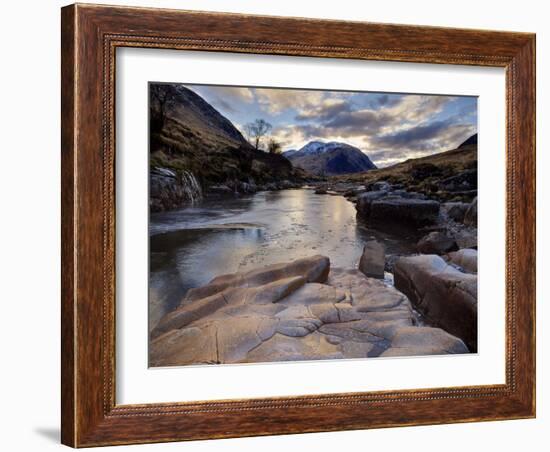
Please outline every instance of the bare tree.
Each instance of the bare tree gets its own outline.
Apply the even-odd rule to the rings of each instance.
[[[173,97],[172,90],[168,86],[160,84],[150,84],[150,107],[152,111],[155,106],[157,107],[157,113],[155,118],[152,118],[152,125],[154,130],[160,133],[165,125],[167,108]]]
[[[271,130],[272,126],[271,124],[262,119],[256,119],[255,121],[245,124],[244,129],[247,135],[250,142],[255,148],[257,151],[260,147],[261,141],[264,136]]]
[[[273,138],[270,138],[267,145],[267,149],[269,153],[276,154],[280,154],[282,151],[282,147],[281,143],[277,141]]]

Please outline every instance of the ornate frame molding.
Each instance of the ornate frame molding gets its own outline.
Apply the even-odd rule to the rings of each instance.
[[[62,432],[62,443],[75,447],[351,429],[534,417],[535,411],[535,36],[530,34],[286,18],[85,5],[77,4],[62,8]],[[115,404],[115,213],[115,68],[117,47],[140,47],[361,59],[506,67],[507,144],[506,297],[506,384],[499,385],[203,402],[120,406]]]

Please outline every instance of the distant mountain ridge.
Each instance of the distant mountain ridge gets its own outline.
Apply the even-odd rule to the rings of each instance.
[[[377,168],[370,158],[359,149],[351,145],[340,142],[333,142],[311,141],[298,150],[289,150],[283,153],[283,156],[290,160],[294,166],[302,169],[313,175],[322,176],[327,176],[347,174],[362,172]]]

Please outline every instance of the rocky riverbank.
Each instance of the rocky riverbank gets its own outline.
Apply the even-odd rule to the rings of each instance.
[[[468,348],[461,339],[439,328],[419,326],[409,298],[383,280],[368,277],[358,269],[331,268],[329,257],[313,256],[309,258],[269,266],[246,273],[238,273],[217,277],[204,287],[189,290],[179,307],[162,318],[151,333],[150,366],[164,366],[194,364],[261,362],[345,358],[361,358],[437,354],[468,353]]]
[[[217,277],[204,286],[189,290],[178,307],[164,316],[151,331],[150,364],[156,366],[345,358],[364,358],[477,352],[477,202],[440,202],[421,193],[409,191],[383,180],[368,185],[342,183],[318,185],[315,191],[319,196],[345,196],[355,204],[358,221],[371,227],[384,228],[393,225],[423,231],[425,235],[416,244],[417,253],[405,255],[387,254],[383,243],[373,240],[365,244],[358,268],[331,268],[329,256],[316,256]]]
[[[397,225],[426,233],[416,244],[416,254],[401,255],[387,254],[383,243],[373,240],[365,244],[358,268],[331,268],[329,256],[317,256],[216,277],[207,285],[189,290],[179,306],[161,318],[151,332],[150,363],[154,366],[344,358],[367,358],[385,356],[465,353],[477,351],[477,197],[470,203],[437,201],[421,193],[408,191],[385,180],[366,185],[354,183],[318,184],[314,192],[320,196],[344,196],[355,204],[358,222],[381,228]],[[229,187],[219,191],[229,193]]]
[[[166,211],[180,208],[210,194],[229,193],[250,193],[264,189],[287,188],[300,185],[305,176],[304,171],[293,167],[289,160],[277,153],[265,152],[252,145],[230,121],[195,92],[182,85],[158,83],[150,86],[150,132],[149,136],[150,208],[152,212]]]
[[[429,323],[461,338],[472,352],[477,352],[477,196],[469,203],[456,201],[443,203],[424,194],[403,189],[401,184],[393,185],[385,180],[363,185],[342,182],[316,189],[318,194],[341,194],[355,203],[358,219],[372,227],[382,228],[397,224],[406,228],[413,228],[426,234],[416,244],[418,255],[407,256],[383,254],[384,269],[393,274],[395,288],[404,293]],[[367,256],[382,255],[377,246],[372,246]],[[380,268],[382,258],[378,257],[376,265]]]
[[[251,194],[262,191],[269,191],[298,188],[304,186],[304,181],[300,178],[276,180],[258,183],[251,177],[244,181],[236,179],[218,183],[205,180],[201,183],[194,173],[190,171],[159,167],[153,167],[150,171],[150,182],[149,203],[151,212],[159,212],[171,210],[194,204],[205,197],[220,196],[236,196],[244,194]]]

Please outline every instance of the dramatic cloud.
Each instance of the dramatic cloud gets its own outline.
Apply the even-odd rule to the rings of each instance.
[[[268,89],[258,88],[254,90],[256,98],[260,105],[268,112],[272,114],[279,114],[286,110],[293,109],[299,112],[314,108],[321,102],[326,95],[325,92],[319,91],[298,90],[276,89]]]
[[[304,108],[296,115],[295,119],[299,121],[303,121],[315,119],[318,120],[329,120],[341,114],[352,111],[352,104],[343,99],[329,97],[320,102],[318,105],[314,105],[309,108]]]
[[[219,98],[214,101],[213,100],[213,105],[220,110],[224,111],[225,112],[235,113],[239,111],[229,102],[225,101],[227,100],[220,99]]]
[[[397,148],[406,146],[408,147],[420,145],[421,146],[439,136],[442,132],[446,132],[451,125],[448,120],[446,121],[437,121],[402,130],[392,134],[388,134],[379,136],[374,139],[374,143],[383,146]]]
[[[383,167],[410,158],[416,158],[454,148],[476,132],[476,126],[473,124],[455,124],[449,119],[446,121],[435,121],[435,122],[408,129],[392,134],[378,136],[370,140],[369,145],[379,150],[369,152],[369,156],[379,162]]]
[[[220,110],[223,114],[230,113],[234,113],[238,112],[243,104],[248,104],[254,101],[254,96],[253,92],[250,88],[244,87],[216,86],[206,85],[194,85],[189,86],[208,102]]]
[[[379,166],[386,166],[410,158],[421,156],[452,149],[477,131],[477,98],[471,97],[382,93],[326,91],[189,85],[238,127],[258,118],[264,119],[273,125],[271,136],[281,143],[284,149],[298,149],[312,140],[333,141],[342,141],[360,148]]]

